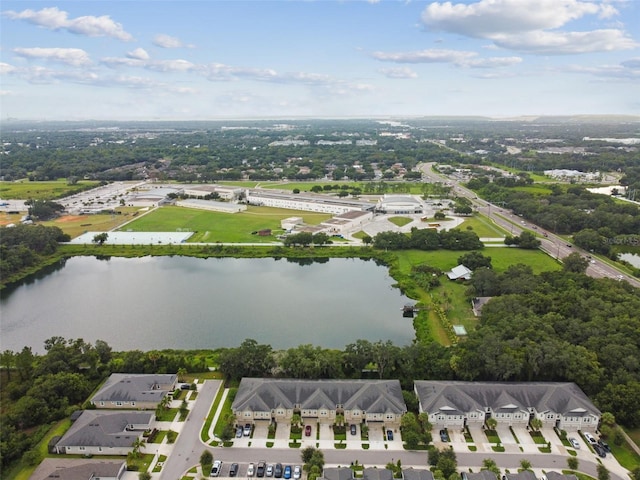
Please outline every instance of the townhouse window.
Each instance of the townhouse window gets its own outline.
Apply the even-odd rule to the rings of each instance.
[[[116,401],[115,404],[116,402],[116,406],[121,406],[124,404],[120,401]]]
[[[84,451],[85,449],[85,447],[84,446],[80,446],[78,447],[80,451],[81,450]]]
[[[104,401],[100,401],[100,406],[104,406],[105,405]]]

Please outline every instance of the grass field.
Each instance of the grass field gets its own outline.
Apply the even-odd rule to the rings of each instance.
[[[521,192],[526,192],[535,195],[550,195],[553,191],[549,188],[541,184],[533,184],[535,185],[514,187],[513,190]]]
[[[178,207],[165,207],[159,208],[126,225],[126,230],[145,232],[163,231],[169,232],[187,229],[196,233],[188,241],[212,243],[218,242],[227,243],[268,243],[277,241],[274,235],[282,232],[280,220],[294,216],[302,217],[305,223],[311,225],[316,225],[330,218],[330,214],[304,212],[291,210],[249,206],[245,212],[233,214]],[[263,229],[272,229],[273,235],[263,237],[251,233]]]
[[[60,198],[82,191],[88,188],[97,186],[99,183],[95,181],[80,181],[73,185],[69,185],[67,181],[63,180],[42,182],[32,182],[26,180],[17,182],[0,182],[0,198],[6,199],[19,200],[35,199],[40,200]]]
[[[543,252],[539,250],[526,250],[514,248],[508,248],[498,247],[496,248],[486,248],[481,251],[483,255],[491,257],[493,268],[498,273],[503,272],[511,265],[522,263],[531,266],[536,275],[544,271],[552,271],[561,269],[561,265]],[[409,272],[411,265],[426,263],[447,272],[458,264],[457,259],[467,252],[460,252],[445,250],[428,251],[408,250],[406,251],[396,252],[400,262],[401,269]]]
[[[412,218],[397,216],[399,217],[392,217],[388,218],[389,221],[397,226],[401,227],[408,224],[409,223],[413,222]]]
[[[466,219],[457,228],[461,230],[466,230],[469,226],[480,238],[493,238],[500,237],[504,238],[507,233],[506,231],[492,222],[486,216],[477,215]]]
[[[115,210],[120,213],[115,215],[107,214],[85,215],[76,216],[66,215],[50,221],[40,223],[46,226],[57,226],[65,233],[69,234],[72,239],[88,231],[109,231],[133,219],[132,214],[140,209],[131,207],[120,207]]]

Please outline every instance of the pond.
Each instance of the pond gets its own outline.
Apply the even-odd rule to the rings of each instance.
[[[640,268],[640,255],[635,253],[619,253],[618,256],[620,260],[623,260],[627,262],[637,268]]]
[[[387,268],[374,262],[355,259],[328,259],[320,262],[267,259],[206,259],[177,257],[116,258],[74,257],[49,272],[2,292],[0,297],[2,349],[18,350],[30,345],[35,352],[43,352],[43,341],[53,336],[82,338],[86,341],[104,340],[116,350],[191,349],[237,346],[247,337],[280,349],[306,344],[340,349],[358,339],[389,340],[400,346],[410,343],[415,338],[411,319],[402,317],[402,307],[411,301],[396,288]]]

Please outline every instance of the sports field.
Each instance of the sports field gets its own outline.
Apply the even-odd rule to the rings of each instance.
[[[304,222],[309,225],[316,225],[330,218],[330,214],[304,212],[300,211],[250,206],[244,212],[232,214],[179,207],[168,206],[156,209],[121,228],[122,231],[146,232],[160,232],[191,231],[195,233],[188,242],[257,243],[267,243],[278,241],[275,236],[283,232],[280,224],[281,220],[290,217],[302,217]],[[262,236],[252,233],[266,229],[272,229],[272,236]]]

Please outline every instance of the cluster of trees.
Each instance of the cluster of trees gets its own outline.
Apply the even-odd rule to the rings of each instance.
[[[313,234],[309,232],[299,232],[301,233],[287,235],[283,241],[284,246],[307,246],[312,244],[317,245],[323,245],[330,242],[330,237],[326,233],[320,232]]]
[[[31,217],[42,221],[49,220],[58,216],[65,208],[64,206],[56,202],[49,200],[37,200],[31,199],[24,202],[28,207],[28,213]]]
[[[476,233],[470,230],[465,230],[455,229],[439,231],[435,229],[420,229],[413,227],[410,233],[406,234],[399,232],[379,232],[373,239],[373,246],[378,249],[393,250],[413,249],[424,250],[435,250],[439,249],[458,250],[473,250],[482,249],[484,246]]]
[[[515,236],[507,235],[504,241],[505,245],[512,246],[516,246],[520,248],[527,249],[537,249],[541,243],[539,239],[532,233],[528,231],[523,231],[519,236]]]
[[[31,450],[46,432],[51,423],[66,417],[82,406],[96,386],[113,372],[134,373],[170,373],[207,370],[203,352],[163,351],[144,351],[114,352],[106,342],[99,340],[92,344],[80,339],[65,339],[61,337],[52,337],[44,342],[45,353],[41,355],[35,354],[29,346],[18,352],[7,350],[0,353],[2,384],[1,397],[3,408],[0,418],[0,441],[1,465],[5,467],[25,455],[32,456],[38,453]]]
[[[39,225],[27,225],[22,224],[9,228],[3,228],[0,237],[0,277],[5,278],[37,265],[42,261],[42,257],[55,253],[58,247],[58,242],[66,242],[70,240],[70,236],[57,227],[47,227]]]

